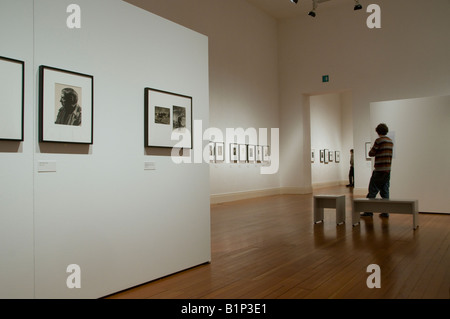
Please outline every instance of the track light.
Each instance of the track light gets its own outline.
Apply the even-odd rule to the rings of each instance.
[[[308,14],[309,16],[314,17],[316,16],[315,9],[316,11],[317,5],[316,0],[313,0],[313,8]]]
[[[355,0],[355,3],[354,10],[360,10],[362,9],[362,5],[360,4],[358,0]]]
[[[297,4],[298,2],[298,0],[290,0],[290,2]]]

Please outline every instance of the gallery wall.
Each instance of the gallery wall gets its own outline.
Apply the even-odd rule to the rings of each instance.
[[[347,5],[335,6],[329,11],[326,3],[320,4],[315,18],[310,17],[281,20],[279,24],[280,110],[282,115],[280,125],[283,129],[280,171],[281,185],[305,187],[308,180],[299,174],[293,176],[292,172],[302,167],[310,167],[309,155],[305,156],[304,150],[300,148],[295,152],[288,146],[295,140],[308,143],[307,129],[303,122],[309,117],[308,111],[309,103],[303,96],[351,90],[352,94],[353,141],[355,152],[355,193],[366,194],[372,168],[370,161],[365,160],[364,143],[372,139],[374,128],[370,118],[370,102],[444,95],[450,94],[450,72],[448,60],[450,53],[450,44],[446,30],[450,30],[450,2],[440,0],[425,1],[416,0],[376,0],[362,2],[365,10],[353,11],[353,1],[346,1]],[[366,22],[370,14],[365,11],[369,4],[378,4],[381,9],[381,29],[369,29]],[[329,75],[329,82],[322,83],[322,75]],[[410,114],[404,114],[405,121]]]
[[[26,64],[25,91],[25,140],[21,142],[0,142],[1,180],[1,253],[0,296],[10,298],[96,298],[210,261],[209,170],[207,163],[175,164],[167,152],[144,147],[144,87],[151,87],[193,97],[193,121],[198,120],[208,127],[209,117],[208,61],[208,41],[207,37],[118,0],[78,1],[81,11],[81,29],[69,29],[66,23],[70,1],[8,1],[1,1],[1,55],[24,60]],[[41,64],[94,76],[94,111],[93,144],[46,143],[38,142],[38,69]],[[81,288],[68,289],[66,282],[68,277],[67,266],[78,264],[81,270]],[[191,156],[208,144],[198,135]],[[39,167],[51,163],[52,170],[43,173]]]
[[[389,134],[394,142],[394,155],[392,166],[390,189],[391,197],[410,199],[417,199],[420,212],[445,213],[450,214],[450,198],[448,194],[448,183],[450,175],[450,161],[446,160],[450,157],[450,150],[447,146],[447,139],[450,135],[450,96],[441,96],[377,102],[371,103],[371,120],[372,126],[382,123],[386,123],[390,129]],[[376,133],[372,138],[377,138]]]
[[[227,128],[239,129],[260,128],[267,129],[270,144],[270,128],[279,128],[278,87],[278,71],[277,20],[243,0],[212,1],[208,0],[181,1],[139,0],[126,0],[128,2],[208,36],[209,42],[209,59],[210,109],[210,126],[218,129],[225,134]],[[248,197],[279,193],[279,174],[261,174],[261,165],[218,163],[210,166],[211,195],[213,203]],[[224,149],[229,150],[228,144]]]
[[[312,186],[315,188],[349,184],[348,177],[350,157],[350,150],[353,146],[352,125],[351,111],[352,107],[351,100],[351,91],[345,92],[333,93],[310,96],[310,103],[311,135],[311,148],[314,153],[314,159],[311,163]],[[320,161],[320,151],[326,149],[333,152],[334,156],[331,162]],[[339,152],[339,159],[337,159],[335,152]]]

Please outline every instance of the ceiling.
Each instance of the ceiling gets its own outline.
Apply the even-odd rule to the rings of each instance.
[[[264,11],[273,17],[277,19],[291,18],[296,17],[303,16],[307,16],[308,12],[312,10],[312,0],[298,0],[297,4],[293,3],[289,0],[245,0],[250,3],[256,7]],[[317,9],[321,8],[326,9],[330,9],[338,5],[350,5],[350,6],[354,4],[354,0],[317,0]]]

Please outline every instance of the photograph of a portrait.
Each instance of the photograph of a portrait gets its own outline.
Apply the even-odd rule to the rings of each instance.
[[[250,163],[254,163],[256,160],[256,156],[255,145],[248,145],[247,148],[247,154],[248,162]]]
[[[257,145],[256,148],[256,161],[257,163],[261,163],[262,162],[262,158],[263,148],[261,145]]]
[[[39,138],[39,142],[54,142],[88,144],[93,144],[94,79],[92,75],[85,74],[56,68],[47,66],[40,66],[39,71],[39,117],[40,121]]]
[[[215,161],[215,143],[213,142],[209,142],[209,159],[211,163]]]
[[[264,162],[268,162],[270,159],[270,146],[269,146],[265,145],[267,146],[263,146],[263,160]]]
[[[246,162],[248,161],[247,154],[247,145],[245,144],[239,144],[239,161],[242,162]]]
[[[23,125],[24,115],[24,69],[25,65],[24,61],[9,58],[0,56],[0,140],[23,141],[24,139],[24,129]]]
[[[152,88],[145,88],[144,93],[145,97],[144,108],[144,135],[145,147],[181,148],[192,149],[192,136],[191,132],[192,124],[192,97],[184,95],[161,90]]]
[[[323,163],[324,161],[324,150],[322,150],[324,149],[320,150],[320,162]]]

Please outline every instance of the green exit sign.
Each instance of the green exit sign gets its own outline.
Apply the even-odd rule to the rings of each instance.
[[[325,82],[323,83],[328,82],[329,82],[329,75],[323,75],[322,78],[322,82]]]

